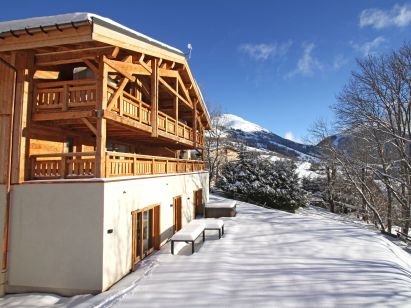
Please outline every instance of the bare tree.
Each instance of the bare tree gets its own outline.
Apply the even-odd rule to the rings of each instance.
[[[339,96],[335,109],[339,126],[350,133],[356,139],[361,141],[363,155],[357,157],[352,153],[342,156],[341,162],[342,166],[348,166],[347,161],[358,169],[346,169],[347,175],[355,179],[357,170],[363,170],[361,182],[363,186],[361,190],[368,205],[372,206],[372,195],[366,196],[363,191],[367,190],[371,195],[370,187],[366,185],[366,178],[371,179],[374,184],[383,183],[385,190],[387,221],[388,231],[391,231],[394,204],[398,203],[401,208],[401,225],[403,232],[408,233],[410,224],[411,182],[411,125],[411,45],[405,45],[398,51],[385,56],[371,56],[363,60],[358,61],[359,70],[353,73],[351,79]],[[365,172],[369,176],[364,176]]]
[[[205,150],[206,162],[208,167],[209,173],[209,178],[210,186],[217,181],[221,166],[224,160],[224,154],[225,134],[225,130],[223,124],[222,113],[220,105],[215,105],[210,108],[210,114],[212,129],[206,132],[205,145]]]

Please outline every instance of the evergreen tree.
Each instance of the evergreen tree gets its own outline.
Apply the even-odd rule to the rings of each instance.
[[[240,150],[239,160],[230,162],[225,165],[222,171],[221,177],[217,184],[218,187],[227,192],[233,194],[238,193],[248,200],[273,208],[285,210],[294,212],[297,208],[306,204],[306,192],[301,188],[296,170],[296,165],[291,161],[279,161],[273,162],[254,152],[248,152],[244,148]]]

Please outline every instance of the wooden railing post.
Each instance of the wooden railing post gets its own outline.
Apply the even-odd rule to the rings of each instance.
[[[68,109],[69,92],[69,88],[68,84],[66,84],[63,86],[62,99],[62,111],[67,111]]]
[[[135,177],[138,173],[137,172],[137,158],[135,154],[133,157],[133,174]]]
[[[66,164],[66,158],[64,155],[61,159],[60,164],[60,178],[63,179],[66,177],[66,171],[67,173]]]
[[[155,160],[156,159],[152,158],[152,169],[151,167],[152,171],[151,169],[153,175],[154,173],[155,175],[155,169],[154,171],[155,165]]]
[[[168,174],[168,158],[166,161],[166,174]]]
[[[119,115],[122,116],[123,116],[123,93],[122,91],[119,97]]]
[[[105,158],[105,173],[106,177],[110,177],[111,175],[111,162],[109,153],[106,153]]]
[[[138,116],[140,124],[142,121],[142,102],[140,101],[138,101],[139,107],[139,114]]]
[[[32,181],[35,177],[35,170],[36,158],[37,157],[33,156],[30,158],[31,166],[31,171],[30,178]]]

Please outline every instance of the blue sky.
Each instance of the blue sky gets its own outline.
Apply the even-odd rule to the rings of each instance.
[[[235,114],[263,126],[280,135],[299,140],[309,135],[307,130],[318,117],[333,118],[329,107],[348,79],[352,70],[356,67],[355,58],[388,52],[399,47],[405,41],[410,41],[411,19],[411,1],[395,1],[385,0],[363,1],[353,0],[337,1],[297,0],[279,1],[260,0],[248,1],[219,1],[215,0],[201,1],[52,1],[19,1],[3,2],[0,17],[0,21],[23,18],[84,11],[93,12],[112,19],[134,29],[185,51],[187,43],[194,45],[190,65],[207,101],[213,105],[220,105],[224,111]]]

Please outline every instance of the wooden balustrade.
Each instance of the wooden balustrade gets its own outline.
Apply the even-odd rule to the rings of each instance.
[[[43,82],[35,83],[34,90],[34,95],[36,107],[36,111],[51,109],[57,109],[66,110],[73,108],[96,106],[96,80],[71,80],[69,81]]]
[[[205,169],[204,162],[192,160],[184,160],[162,157],[113,152],[106,152],[106,177],[134,176],[158,174],[170,174],[201,171]],[[31,156],[31,180],[63,179],[95,178],[95,152],[79,152],[77,153],[43,154]]]
[[[35,107],[34,112],[51,111],[59,110],[64,111],[96,107],[96,80],[89,79],[85,80],[56,81],[48,82],[37,82],[34,87]],[[151,107],[136,97],[123,90],[112,106],[111,110],[119,115],[136,121],[146,125],[151,126],[150,120],[151,118]],[[194,141],[193,129],[159,110],[158,117],[158,129],[164,132],[190,141]],[[117,89],[114,86],[109,84],[107,88],[107,92],[108,102]],[[196,143],[203,144],[200,133],[197,133]]]
[[[106,177],[128,176],[132,176],[156,174],[168,174],[189,172],[200,171],[204,170],[204,162],[192,160],[182,160],[170,158],[149,156],[143,155],[112,152],[106,152]]]
[[[95,152],[79,152],[77,153],[70,153],[48,154],[33,155],[30,157],[31,161],[31,179],[39,180],[40,179],[56,179],[60,178],[64,179],[71,178],[87,178],[94,177],[95,171]]]
[[[112,110],[122,116],[130,118],[134,120],[145,124],[150,125],[150,113],[151,113],[149,105],[143,102],[127,92],[123,91],[121,95],[117,99]],[[112,86],[108,86],[108,97],[109,101],[116,89]]]

